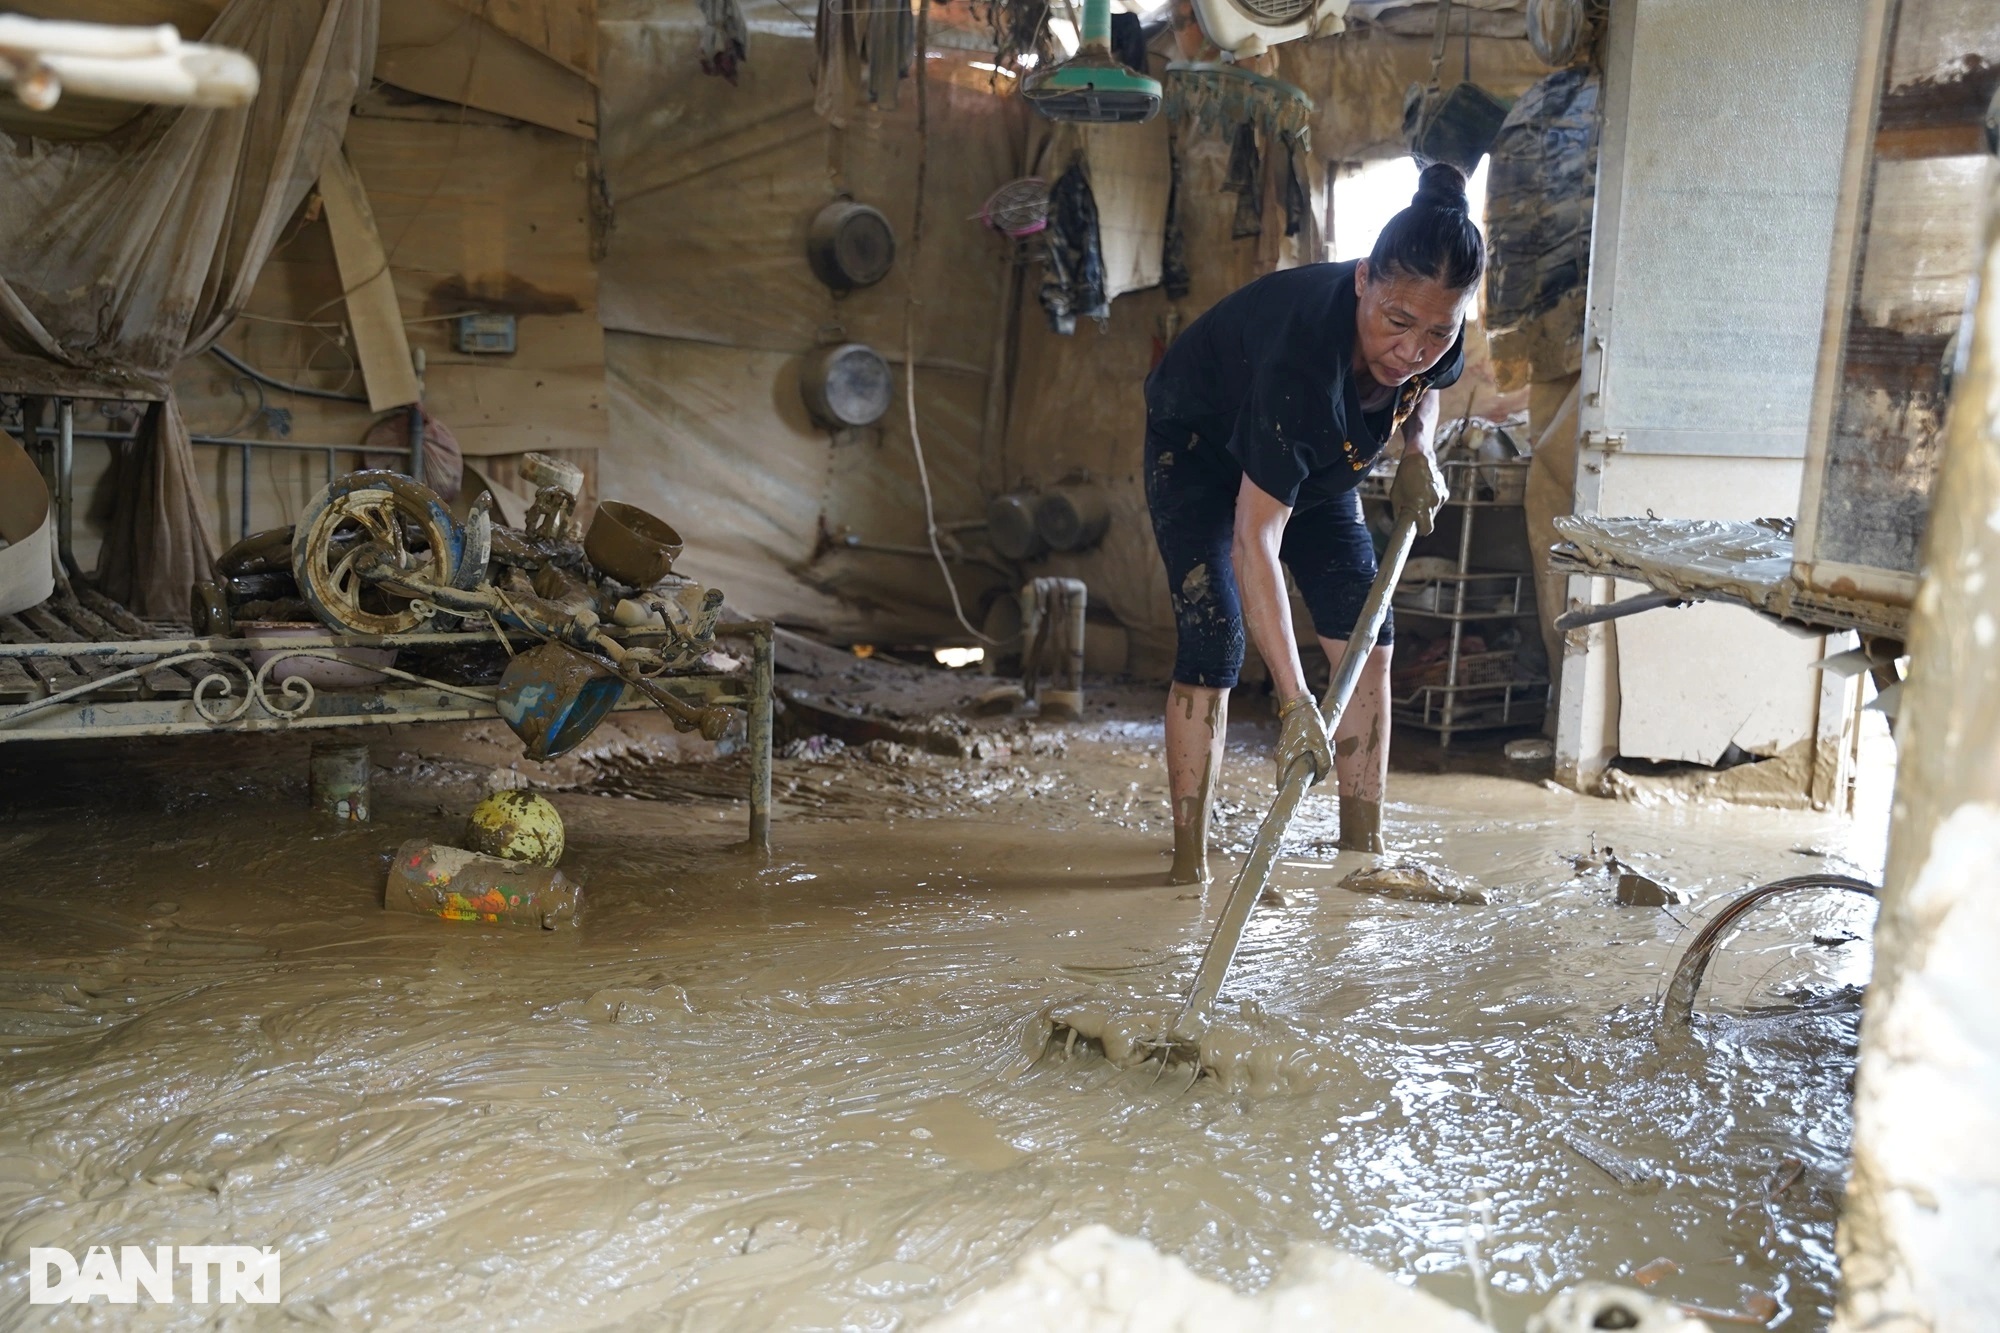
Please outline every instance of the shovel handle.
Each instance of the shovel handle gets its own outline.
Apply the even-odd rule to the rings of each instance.
[[[1302,755],[1281,777],[1277,797],[1263,819],[1249,853],[1235,879],[1214,932],[1207,945],[1192,988],[1170,1033],[1175,1041],[1196,1041],[1209,1026],[1210,1012],[1231,965],[1250,916],[1268,880],[1280,844],[1311,781],[1310,759]],[[1416,538],[1415,517],[1398,518],[1368,596],[1320,705],[1328,734],[1336,731],[1389,612],[1389,602]]]
[[[1388,616],[1391,599],[1416,538],[1415,517],[1400,518],[1396,523],[1366,601],[1321,703],[1321,711],[1329,735],[1337,729],[1357,684],[1359,676]]]

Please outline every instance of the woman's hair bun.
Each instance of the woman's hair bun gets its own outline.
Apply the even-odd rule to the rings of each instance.
[[[1485,268],[1485,239],[1470,213],[1466,176],[1453,165],[1440,163],[1424,168],[1412,204],[1396,214],[1380,231],[1368,260],[1370,281],[1382,281],[1398,275],[1434,280],[1452,291],[1464,292],[1478,282]]]
[[[1438,162],[1426,167],[1421,173],[1417,190],[1412,200],[1412,206],[1468,211],[1467,177],[1460,169],[1447,163]]]

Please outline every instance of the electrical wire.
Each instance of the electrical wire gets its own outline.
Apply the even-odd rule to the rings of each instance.
[[[926,54],[931,0],[921,0],[918,13],[916,39],[917,154],[914,210],[906,272],[907,290],[904,321],[905,349],[904,377],[908,425],[924,506],[925,527],[929,547],[950,597],[954,615],[961,627],[978,642],[998,647],[1002,641],[987,636],[972,626],[967,618],[957,586],[942,552],[932,490],[918,425],[916,401],[916,260],[921,245],[929,146],[926,65]]]
[[[342,329],[348,327],[348,320],[298,320],[243,311],[238,313],[235,318],[253,322],[316,329]],[[486,311],[461,311],[456,313],[400,319],[400,323],[407,327],[426,324],[455,321],[467,315],[490,313]]]
[[[268,375],[216,344],[209,348],[210,353],[243,374],[266,386],[301,396],[348,402],[366,403],[368,399],[362,396],[293,384]]]

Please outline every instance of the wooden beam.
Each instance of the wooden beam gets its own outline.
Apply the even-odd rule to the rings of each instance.
[[[455,7],[483,18],[490,24],[595,83],[597,74],[596,46],[597,0],[446,0]]]
[[[375,75],[382,80],[420,94],[484,110],[587,139],[596,138],[596,89],[584,75],[459,6],[458,0],[397,0],[382,7]]]
[[[373,412],[417,402],[420,395],[393,280],[363,185],[343,151],[334,155],[320,177],[320,188],[362,374]]]

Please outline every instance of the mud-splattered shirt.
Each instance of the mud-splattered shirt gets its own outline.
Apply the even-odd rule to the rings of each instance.
[[[1146,382],[1149,417],[1209,440],[1226,441],[1230,455],[1261,489],[1298,510],[1322,503],[1354,489],[1425,391],[1455,384],[1463,370],[1463,330],[1436,367],[1404,384],[1386,408],[1364,413],[1351,367],[1356,330],[1355,262],[1307,265],[1266,275],[1224,298],[1181,333]]]

